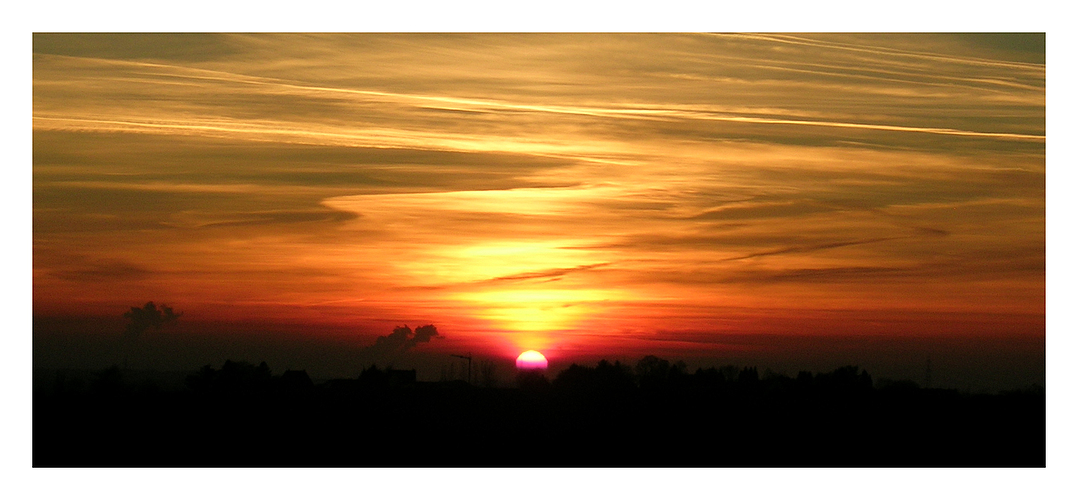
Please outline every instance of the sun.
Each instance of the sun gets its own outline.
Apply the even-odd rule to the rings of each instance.
[[[547,368],[548,364],[547,360],[544,355],[534,350],[528,350],[519,355],[516,361],[517,368],[521,370],[543,370]]]

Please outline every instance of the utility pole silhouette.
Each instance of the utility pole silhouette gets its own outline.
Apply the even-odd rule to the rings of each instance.
[[[451,356],[464,359],[468,360],[468,383],[472,385],[472,356],[470,352],[467,356],[454,354]]]

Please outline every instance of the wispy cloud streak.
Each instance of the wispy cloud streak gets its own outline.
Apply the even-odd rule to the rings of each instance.
[[[35,36],[34,75],[34,202],[35,308],[102,308],[158,296],[185,309],[256,315],[260,306],[305,318],[382,318],[393,325],[432,321],[449,333],[446,343],[497,339],[509,345],[564,346],[630,331],[634,340],[664,331],[757,332],[754,321],[777,309],[807,325],[817,310],[851,310],[1012,311],[1016,317],[1043,309],[1045,127],[1043,58],[1034,39],[1015,35],[1026,53],[962,35],[590,34],[536,35],[186,35],[149,45],[144,38],[119,35]],[[166,50],[182,39],[200,52]]]

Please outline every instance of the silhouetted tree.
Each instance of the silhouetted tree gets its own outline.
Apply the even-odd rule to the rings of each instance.
[[[267,364],[263,361],[257,366],[245,361],[238,361],[226,360],[221,369],[217,370],[206,364],[198,373],[188,376],[186,383],[189,388],[198,391],[206,391],[216,393],[241,394],[250,394],[265,393],[273,390],[273,381],[272,374]]]
[[[516,377],[517,387],[525,391],[538,392],[545,391],[550,388],[550,384],[545,375],[541,370],[519,370]]]
[[[670,369],[670,362],[652,355],[648,355],[639,360],[636,365],[635,370],[637,378],[641,385],[653,385],[665,380]]]
[[[756,367],[745,367],[739,372],[738,376],[738,380],[739,384],[748,384],[753,385],[759,382],[759,376],[758,371]]]
[[[186,386],[191,389],[200,392],[212,390],[216,377],[216,371],[211,365],[207,364],[202,367],[198,372],[187,376],[185,380]]]
[[[709,387],[713,388],[723,385],[725,382],[725,375],[714,367],[704,369],[699,367],[693,375],[694,384],[700,387]]]
[[[849,365],[835,369],[831,372],[819,374],[815,378],[816,385],[821,388],[833,392],[837,391],[842,392],[852,392],[850,391],[863,392],[868,391],[873,388],[871,376],[863,369],[859,371],[858,367]]]
[[[297,394],[310,392],[314,386],[313,382],[305,370],[286,370],[280,377],[280,387],[283,392],[291,394]]]
[[[723,376],[725,381],[732,382],[738,380],[738,378],[741,368],[734,365],[725,365],[717,369]]]
[[[544,371],[520,370],[517,390],[478,390],[464,383],[414,384],[415,371],[368,367],[356,378],[314,384],[304,370],[290,370],[275,377],[267,365],[228,360],[216,367],[207,365],[187,379],[191,391],[144,391],[142,376],[116,367],[87,374],[86,391],[53,390],[48,384],[35,383],[33,404],[34,466],[704,466],[902,466],[1043,466],[1045,434],[1044,387],[994,395],[918,389],[913,382],[878,380],[881,390],[868,393],[872,380],[867,371],[851,365],[820,374],[803,371],[793,378],[752,367],[737,368],[728,379],[724,369],[707,368],[688,375],[678,363],[669,363],[658,391],[636,386],[636,365],[603,360],[593,367],[573,364],[548,383]],[[555,451],[585,444],[584,452],[561,454],[520,454],[512,437],[524,435]],[[358,454],[354,451],[369,445],[372,433],[392,437],[396,444],[376,453]],[[641,373],[664,373],[660,358],[645,359]],[[696,453],[701,446],[724,446],[736,453]],[[311,443],[334,442],[322,453],[310,455]],[[426,449],[454,450],[452,456],[417,452]],[[460,447],[462,439],[485,444]],[[364,386],[366,379],[383,385]]]
[[[616,361],[612,364],[604,359],[599,362],[595,370],[598,381],[601,385],[613,391],[623,391],[631,389],[635,387],[631,370],[628,366],[622,365],[620,361]]]
[[[560,390],[575,390],[587,385],[591,374],[594,370],[574,363],[557,374],[552,383],[553,387]]]
[[[552,383],[551,387],[571,400],[578,402],[587,401],[589,405],[598,404],[623,397],[634,392],[637,388],[632,372],[628,367],[617,362],[611,363],[604,359],[594,368],[574,364],[557,375]]]
[[[648,355],[637,362],[635,372],[640,388],[653,389],[663,388],[670,389],[682,385],[685,381],[684,373],[687,369],[685,363],[681,361],[672,364],[668,361],[654,356]]]

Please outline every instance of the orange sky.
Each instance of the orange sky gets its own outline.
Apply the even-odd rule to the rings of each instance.
[[[470,350],[511,357],[528,348],[561,357],[721,349],[727,337],[747,334],[1003,336],[1043,338],[1045,298],[1045,75],[1043,35],[752,35],[748,34],[356,35],[36,35],[33,60],[33,302],[35,316],[114,315],[148,300],[170,304],[194,322],[275,322],[355,329],[360,343],[400,325],[436,324],[446,338],[423,349]]]

